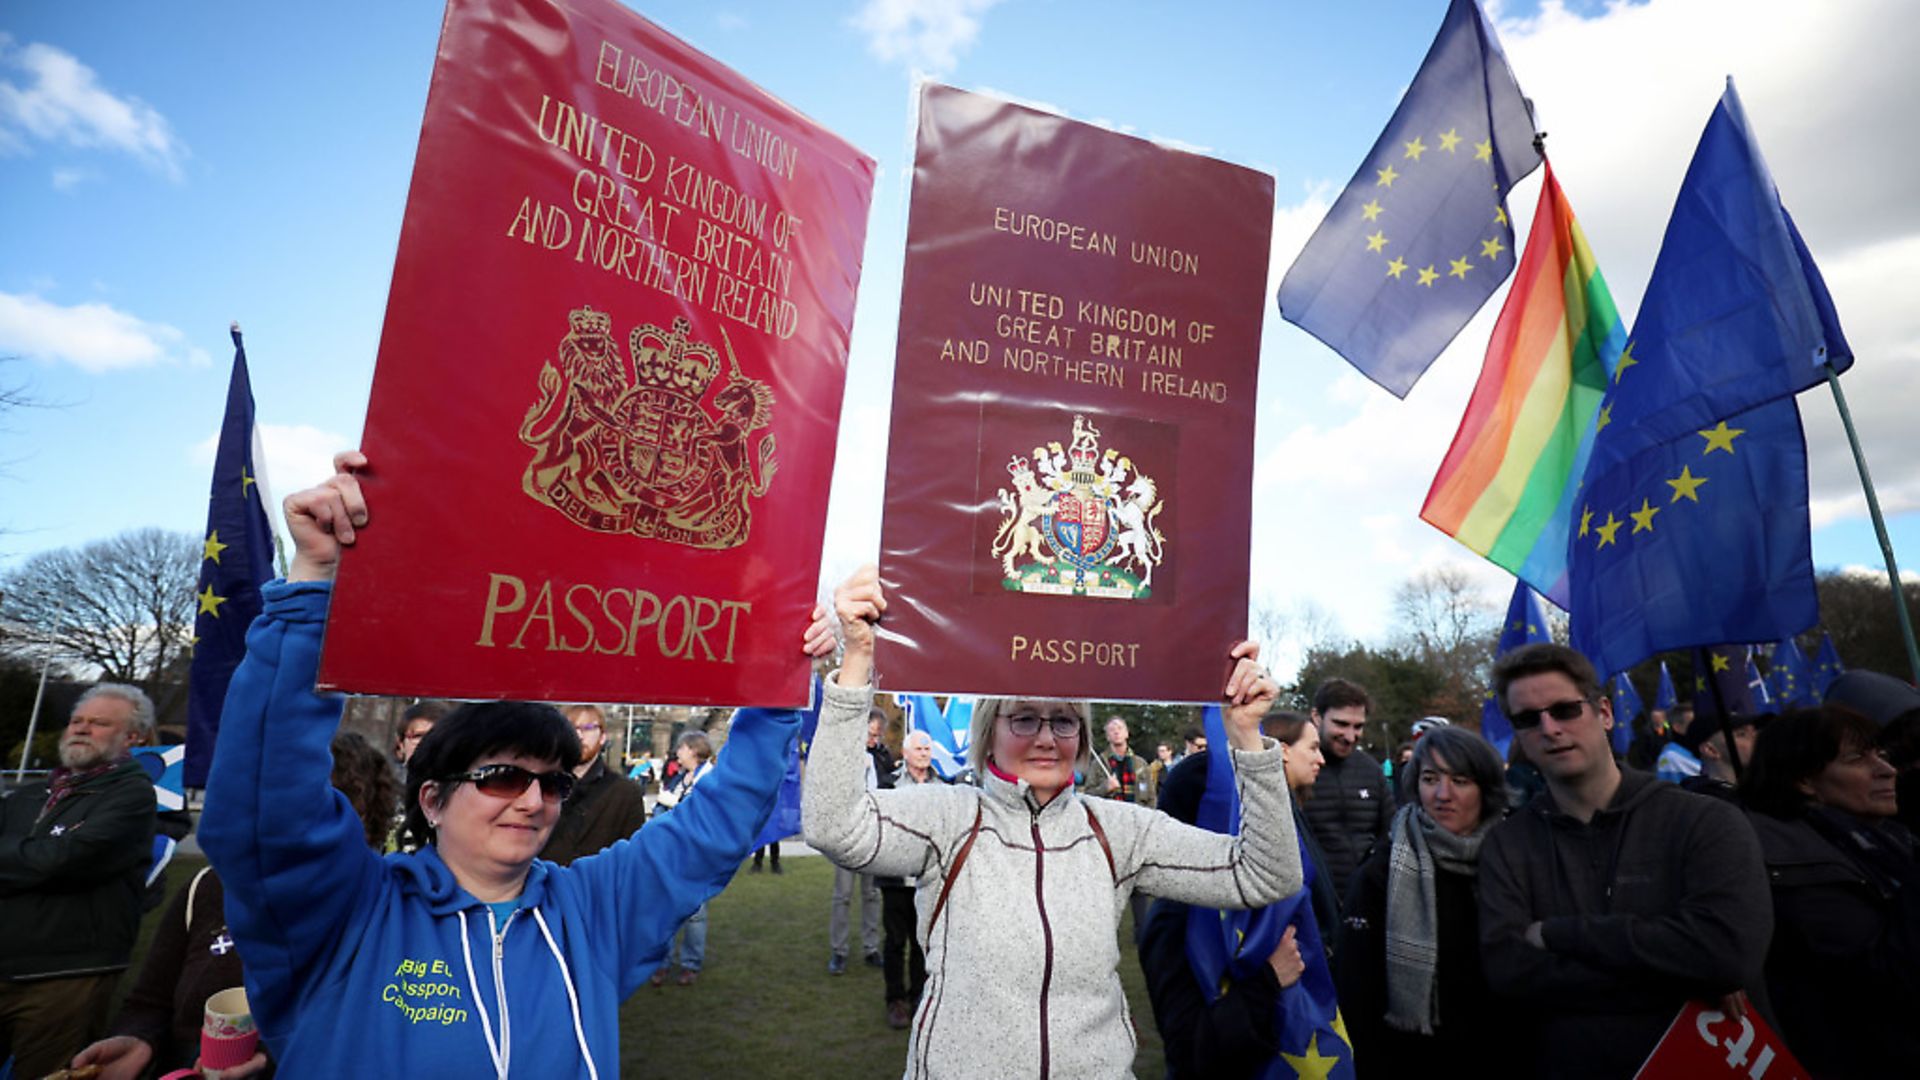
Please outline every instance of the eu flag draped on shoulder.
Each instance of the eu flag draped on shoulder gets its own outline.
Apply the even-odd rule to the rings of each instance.
[[[1494,34],[1474,0],[1453,0],[1442,26],[1395,113],[1282,282],[1277,299],[1282,316],[1326,343],[1376,383],[1402,398],[1514,267],[1513,234],[1504,203],[1511,187],[1541,163],[1530,114]]]
[[[1776,640],[1816,621],[1818,612],[1811,562],[1805,441],[1792,392],[1820,376],[1815,362],[1850,357],[1825,287],[1773,191],[1730,83],[1704,133],[1679,195],[1632,334],[1599,415],[1570,548],[1572,643],[1602,670],[1622,670],[1657,651],[1715,643]]]
[[[1339,1009],[1334,982],[1310,899],[1313,880],[1319,869],[1308,855],[1302,833],[1301,860],[1305,878],[1301,890],[1269,907],[1244,912],[1195,907],[1188,913],[1187,948],[1189,964],[1209,1004],[1221,997],[1226,979],[1249,978],[1266,964],[1290,925],[1305,968],[1299,980],[1279,994],[1275,1018],[1280,1054],[1258,1075],[1269,1080],[1299,1076],[1351,1079],[1354,1075],[1353,1054]],[[1240,828],[1240,806],[1229,752],[1208,754],[1206,786],[1195,824],[1216,832],[1237,835]],[[1208,705],[1202,722],[1211,748],[1229,744],[1220,707]]]
[[[1524,581],[1517,581],[1496,648],[1495,659],[1522,645],[1552,640],[1545,609],[1540,596]],[[1513,737],[1513,732],[1502,702],[1497,699],[1490,684],[1484,696],[1481,733],[1503,758],[1507,756]]]
[[[190,671],[188,727],[184,780],[188,787],[204,787],[228,685],[245,651],[245,632],[263,608],[259,586],[273,576],[273,536],[266,510],[266,487],[261,473],[254,404],[241,332],[237,322],[231,329],[235,353],[213,472],[206,532],[198,582],[193,654]]]
[[[943,778],[952,781],[968,770],[967,755],[973,703],[971,698],[949,697],[944,710],[933,695],[915,694],[904,697],[909,730],[927,731],[933,742],[933,765]]]

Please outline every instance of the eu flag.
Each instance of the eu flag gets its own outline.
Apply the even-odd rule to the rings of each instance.
[[[1626,671],[1615,675],[1612,680],[1611,695],[1613,706],[1613,726],[1611,734],[1612,748],[1616,754],[1625,754],[1632,740],[1632,721],[1646,711],[1643,702]]]
[[[1654,709],[1669,713],[1678,706],[1677,692],[1666,662],[1662,661],[1660,665],[1660,674]]]
[[[1189,963],[1207,1001],[1214,1002],[1223,992],[1224,980],[1248,978],[1265,966],[1289,926],[1295,929],[1295,941],[1306,967],[1298,982],[1281,993],[1274,1018],[1281,1053],[1258,1073],[1263,1079],[1305,1076],[1351,1079],[1354,1075],[1353,1050],[1347,1041],[1332,976],[1310,898],[1313,879],[1318,872],[1300,836],[1301,862],[1306,876],[1301,890],[1273,905],[1252,911],[1227,911],[1195,907],[1188,914],[1187,947]],[[1200,827],[1237,836],[1240,830],[1240,810],[1223,716],[1219,706],[1207,706],[1203,722],[1209,745],[1207,780],[1195,823]]]
[[[190,670],[188,731],[184,778],[188,787],[204,787],[228,684],[245,651],[245,631],[263,608],[258,586],[273,576],[274,540],[266,510],[266,488],[260,469],[254,404],[240,329],[236,323],[230,330],[236,349],[213,472],[207,526],[198,584],[193,656]]]
[[[801,832],[802,761],[813,734],[817,727],[820,708],[823,698],[822,681],[816,674],[812,683],[809,708],[801,713],[802,721],[788,748],[786,768],[773,810],[759,836],[753,843],[754,850],[778,842]]]
[[[1829,634],[1823,632],[1822,643],[1814,659],[1813,670],[1814,687],[1819,699],[1824,701],[1827,690],[1845,669]]]
[[[1524,581],[1517,581],[1497,645],[1495,658],[1523,645],[1551,640],[1545,607],[1540,595]],[[1513,738],[1513,732],[1502,702],[1498,700],[1490,684],[1484,696],[1481,734],[1505,758]]]
[[[1761,711],[1762,701],[1755,693],[1755,677],[1750,677],[1751,664],[1748,646],[1735,644],[1694,650],[1695,690],[1693,701],[1695,716],[1722,716],[1751,717]]]
[[[1775,703],[1778,707],[1787,708],[1819,705],[1819,697],[1813,692],[1814,682],[1812,668],[1792,636],[1784,638],[1774,647],[1770,659],[1770,681]]]
[[[1515,267],[1514,236],[1505,208],[1511,186],[1541,164],[1531,116],[1498,43],[1475,0],[1454,0],[1428,53],[1387,126],[1282,281],[1277,303],[1284,318],[1319,338],[1379,385],[1403,398],[1426,369]]]
[[[1595,446],[1591,466],[1606,469],[1645,451],[1825,380],[1827,365],[1842,373],[1853,361],[1822,277],[1778,195],[1731,80],[1706,127],[1682,185],[1607,405],[1615,426]]]

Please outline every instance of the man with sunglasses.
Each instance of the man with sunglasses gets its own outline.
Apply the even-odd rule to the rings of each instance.
[[[1523,1012],[1509,1028],[1532,1042],[1515,1071],[1559,1077],[1622,1077],[1636,1072],[1688,999],[1744,1009],[1743,991],[1757,991],[1773,927],[1768,887],[1755,834],[1738,808],[1618,766],[1608,740],[1614,717],[1591,662],[1567,646],[1541,642],[1512,650],[1497,662],[1492,683],[1526,755],[1545,776],[1548,790],[1494,829],[1483,844],[1479,867],[1483,963],[1490,986]]]
[[[573,792],[567,799],[541,857],[563,865],[599,851],[621,839],[629,837],[645,823],[647,814],[641,788],[607,767],[602,751],[606,744],[607,719],[601,707],[590,704],[576,704],[561,710],[581,742],[582,762],[572,770],[576,780]]]

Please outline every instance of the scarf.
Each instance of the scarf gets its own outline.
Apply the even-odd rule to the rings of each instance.
[[[1387,996],[1386,1022],[1395,1029],[1431,1035],[1439,1021],[1437,988],[1438,930],[1436,875],[1438,868],[1474,877],[1481,845],[1493,822],[1484,822],[1468,836],[1458,836],[1439,826],[1416,802],[1399,809],[1389,827],[1390,850],[1387,889],[1385,944]]]
[[[64,800],[71,795],[82,785],[105,774],[129,758],[124,756],[81,771],[61,766],[52,769],[49,780],[49,794],[38,818],[44,819]]]

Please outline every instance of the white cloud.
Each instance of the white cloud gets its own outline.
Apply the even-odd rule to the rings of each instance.
[[[0,67],[19,72],[25,77],[18,81],[0,76],[0,153],[18,153],[26,149],[26,137],[84,148],[103,148],[125,152],[176,181],[183,177],[182,162],[188,153],[162,114],[136,97],[117,95],[99,85],[94,71],[68,52],[37,42],[15,49],[7,38],[0,41]]]
[[[57,191],[68,192],[82,183],[98,178],[98,174],[91,170],[82,168],[63,168],[53,169],[50,179],[51,185]]]
[[[867,35],[869,51],[884,62],[903,61],[914,67],[940,72],[951,70],[958,62],[959,55],[974,43],[981,29],[980,17],[1000,0],[868,0],[851,21],[853,25]]]
[[[168,362],[183,362],[201,367],[206,361],[204,352],[186,345],[185,334],[170,325],[143,320],[103,302],[91,302],[62,307],[33,294],[0,293],[0,354],[15,354],[41,360],[69,363],[91,374]]]

